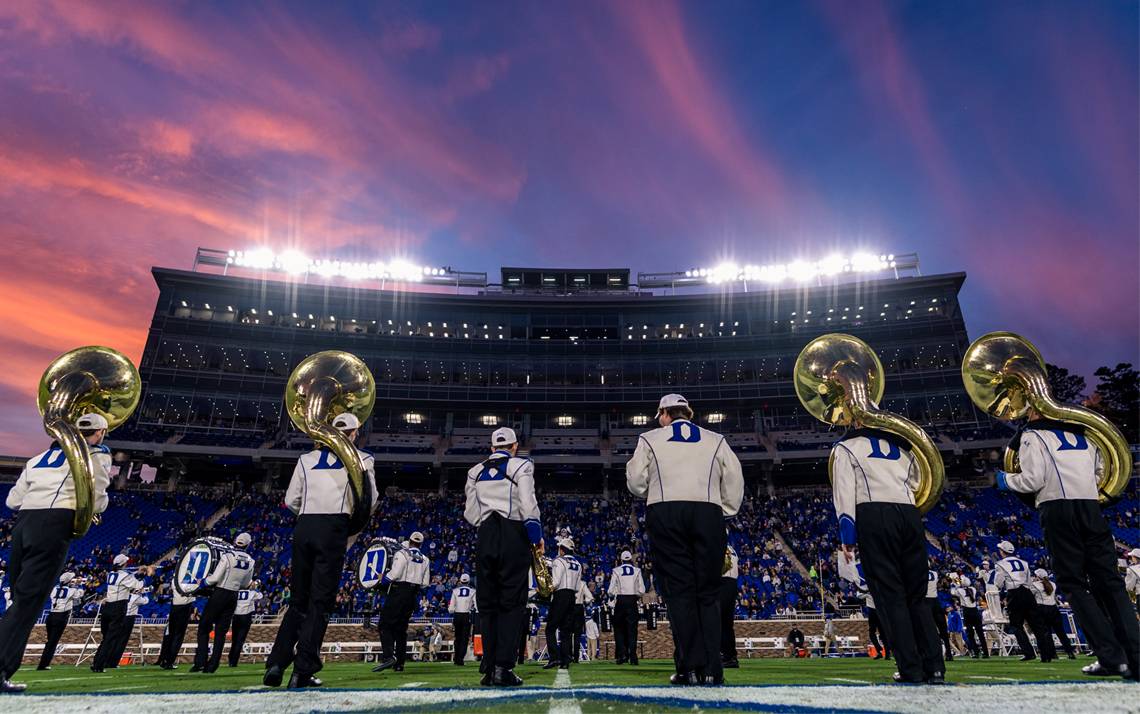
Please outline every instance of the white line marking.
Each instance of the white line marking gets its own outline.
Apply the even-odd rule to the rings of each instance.
[[[825,679],[829,681],[833,681],[849,683],[862,684],[868,684],[869,680],[865,680],[845,678],[830,677]]]
[[[411,688],[416,688],[421,687],[427,684],[427,682],[409,682],[401,685],[400,684],[400,688],[406,689]]]
[[[127,690],[133,690],[149,688],[150,685],[133,685],[131,686],[119,686],[95,690],[97,692],[115,692]]]
[[[571,691],[571,696],[567,697],[560,697],[552,698],[547,714],[583,714],[580,704]],[[555,689],[563,690],[572,689],[572,686],[569,674],[569,669],[557,669],[553,685]]]
[[[991,680],[996,681],[1019,682],[1024,681],[1017,679],[1013,678],[999,677],[990,676],[974,675],[968,675],[967,678],[976,679]]]

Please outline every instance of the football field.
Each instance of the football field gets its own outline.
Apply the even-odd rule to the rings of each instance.
[[[581,712],[847,712],[1140,712],[1140,686],[1116,680],[1092,680],[1079,672],[1089,659],[1023,663],[1011,658],[960,660],[948,664],[947,687],[891,685],[893,662],[849,658],[800,660],[774,659],[742,661],[740,669],[726,672],[727,686],[717,688],[669,687],[670,661],[645,661],[637,668],[604,662],[582,663],[567,671],[545,670],[534,664],[517,668],[526,685],[515,689],[480,688],[477,665],[409,663],[404,673],[372,673],[368,663],[331,663],[321,674],[325,687],[296,693],[261,686],[262,665],[250,664],[208,675],[190,673],[185,665],[174,671],[136,665],[96,675],[84,667],[57,666],[50,672],[21,671],[17,679],[30,685],[27,693],[3,698],[4,712],[47,712],[70,708],[93,712],[150,711],[173,712],[215,712],[410,711],[547,712],[574,714]]]

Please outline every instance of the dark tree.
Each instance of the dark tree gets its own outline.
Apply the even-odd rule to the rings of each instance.
[[[1086,384],[1085,378],[1078,374],[1070,373],[1068,369],[1051,364],[1047,364],[1048,382],[1054,398],[1060,402],[1069,403],[1079,403],[1083,401]]]
[[[1089,405],[1109,418],[1123,431],[1126,438],[1133,444],[1140,441],[1140,373],[1129,363],[1120,363],[1113,368],[1103,367],[1096,370],[1094,374],[1099,380]]]

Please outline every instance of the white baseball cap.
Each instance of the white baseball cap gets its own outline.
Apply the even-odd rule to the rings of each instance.
[[[113,566],[121,566],[125,565],[130,562],[130,558],[124,554],[119,554],[114,557],[113,562]]]
[[[421,532],[417,531],[412,533],[409,537],[409,541],[414,544],[418,545],[423,543],[424,540],[424,536]]]
[[[632,561],[632,555],[630,551],[626,550],[620,554],[621,561]]]
[[[108,429],[108,423],[106,419],[103,415],[96,413],[88,413],[79,417],[76,422],[76,426],[80,429],[89,430]]]
[[[1014,545],[1008,541],[1004,540],[997,544],[997,548],[1001,551],[1007,553],[1014,553],[1015,549]]]
[[[234,541],[235,546],[240,547],[244,547],[249,545],[251,541],[251,537],[250,534],[243,532],[236,537]]]
[[[1048,577],[1048,573],[1044,568],[1039,568],[1034,571],[1034,574],[1036,577],[1044,579]]]
[[[664,410],[671,407],[680,406],[689,406],[688,400],[680,394],[667,394],[660,399],[658,410]]]
[[[508,446],[517,443],[517,437],[515,431],[508,427],[501,427],[493,432],[491,442],[494,447],[502,446]]]
[[[1130,557],[1136,558],[1140,558],[1140,548],[1133,548],[1127,555]]]
[[[70,582],[74,579],[75,575],[72,571],[66,571],[60,575],[59,580],[60,583],[65,585]]]
[[[348,431],[356,429],[360,427],[360,421],[353,413],[345,412],[335,417],[332,423],[334,427],[343,431]]]
[[[464,584],[469,583],[470,579],[470,578],[469,574],[465,573],[464,573],[459,577],[459,582]]]

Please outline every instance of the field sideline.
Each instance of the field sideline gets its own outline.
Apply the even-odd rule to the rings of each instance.
[[[972,712],[986,711],[1019,712],[1140,712],[1140,687],[1117,680],[1095,681],[1079,673],[1088,657],[1046,664],[1018,662],[1014,657],[949,662],[946,687],[891,686],[892,662],[847,658],[799,660],[785,659],[746,660],[725,674],[730,686],[719,688],[677,688],[666,686],[673,662],[664,660],[644,661],[640,667],[618,666],[606,661],[579,664],[566,673],[526,664],[518,669],[527,686],[513,691],[479,687],[476,663],[460,668],[448,663],[409,664],[405,672],[373,674],[369,663],[331,663],[321,674],[326,688],[297,693],[261,687],[261,664],[248,664],[232,669],[224,667],[215,675],[191,674],[185,664],[172,673],[149,666],[124,667],[98,676],[84,667],[57,665],[50,673],[23,669],[16,678],[29,684],[28,694],[4,697],[4,711],[48,712],[65,707],[94,712],[129,710],[183,712],[207,712],[416,711],[439,709],[503,713],[544,711],[572,714],[595,712],[763,711],[804,713],[825,711]]]

